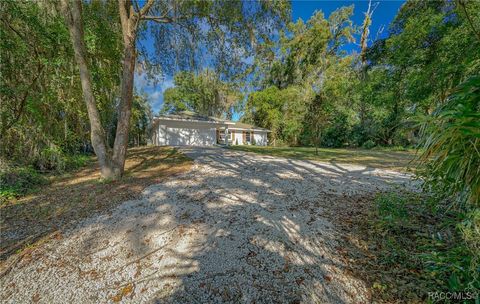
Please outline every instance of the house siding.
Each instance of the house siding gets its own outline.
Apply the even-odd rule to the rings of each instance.
[[[264,132],[256,130],[254,131],[253,131],[253,136],[256,145],[265,146],[267,145],[267,132]],[[236,145],[238,142],[238,145],[243,145],[248,144],[250,143],[245,143],[245,138],[246,138],[244,130],[235,130],[234,136],[232,142],[233,145]],[[246,131],[248,132],[252,132],[252,131]]]
[[[154,144],[161,146],[165,145],[182,146],[210,146],[216,144],[216,127],[214,124],[204,123],[180,122],[172,121],[160,121],[154,135]]]
[[[265,132],[260,132],[256,131],[255,130],[254,135],[255,144],[261,146],[266,146],[268,142],[267,139],[267,133]]]
[[[152,135],[152,144],[159,146],[169,145],[176,146],[208,146],[215,145],[219,136],[219,130],[225,128],[225,125],[206,121],[184,121],[164,119],[160,119],[156,121]],[[263,146],[267,145],[267,132],[259,130],[249,131],[242,129],[230,128],[230,136],[229,144],[238,145],[252,144],[245,142],[245,132],[251,132],[251,137],[255,142],[255,144]]]

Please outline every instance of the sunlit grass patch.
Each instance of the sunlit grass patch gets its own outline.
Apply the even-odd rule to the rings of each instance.
[[[374,149],[356,149],[334,148],[318,148],[318,155],[315,147],[283,147],[261,146],[230,146],[231,149],[280,157],[292,158],[330,162],[346,163],[362,165],[369,167],[388,169],[402,171],[409,170],[415,157],[416,153],[414,149],[403,149],[405,150],[376,148]]]

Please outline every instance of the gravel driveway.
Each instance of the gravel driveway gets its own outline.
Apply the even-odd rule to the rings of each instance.
[[[391,189],[395,184],[410,184],[409,176],[403,174],[351,165],[340,165],[269,157],[217,148],[193,148],[182,150],[196,161],[193,169],[188,173],[145,189],[143,199],[125,202],[109,213],[90,218],[27,255],[7,274],[1,278],[0,301],[4,303],[105,303],[109,302],[140,303],[369,303],[369,294],[364,282],[350,273],[337,249],[341,233],[323,214],[325,204],[342,207],[342,200],[348,197]]]

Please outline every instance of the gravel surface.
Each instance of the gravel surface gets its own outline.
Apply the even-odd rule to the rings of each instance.
[[[0,279],[0,301],[4,303],[109,303],[113,302],[132,303],[365,303],[370,302],[369,293],[364,282],[349,272],[337,248],[342,234],[322,215],[325,204],[342,207],[342,198],[392,189],[396,185],[411,185],[409,176],[401,173],[358,166],[285,159],[215,148],[191,148],[182,150],[196,161],[190,172],[144,190],[143,199],[127,201],[109,213],[92,217],[34,250],[23,258],[12,270]]]

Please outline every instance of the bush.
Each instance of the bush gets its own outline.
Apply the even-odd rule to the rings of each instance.
[[[371,149],[375,147],[376,145],[376,143],[372,140],[367,140],[367,141],[363,143],[362,148],[367,149]]]
[[[34,168],[42,172],[52,171],[57,172],[63,172],[76,169],[81,167],[85,165],[89,158],[87,155],[81,154],[77,154],[69,155],[65,153],[60,149],[54,146],[46,148],[41,151],[36,158],[33,163]]]
[[[0,173],[0,199],[9,199],[18,197],[27,193],[35,188],[39,185],[47,183],[46,177],[41,176],[38,172],[31,168],[21,168],[13,168],[3,169]]]
[[[425,166],[426,170],[420,171],[422,176],[425,180],[427,189],[434,191],[442,198],[453,198],[460,206],[456,207],[480,207],[480,86],[480,76],[475,76],[459,86],[449,98],[446,104],[437,109],[431,117],[421,118],[421,128],[423,152],[419,159]]]
[[[445,202],[448,208],[456,211],[461,215],[456,220],[456,226],[460,231],[465,244],[463,250],[470,253],[468,261],[470,265],[461,265],[462,269],[468,269],[472,275],[463,277],[452,271],[451,284],[455,285],[463,285],[468,278],[473,283],[469,285],[479,293],[480,253],[480,117],[480,76],[473,76],[460,85],[456,89],[448,98],[446,103],[441,105],[432,115],[420,119],[423,151],[419,159],[424,169],[418,172],[425,182],[424,188],[434,194],[437,202]]]
[[[64,171],[66,166],[65,161],[65,156],[62,150],[54,146],[52,147],[48,147],[40,151],[40,152],[35,159],[33,164],[36,169],[40,171]]]
[[[337,113],[334,117],[333,124],[325,130],[325,133],[322,138],[322,146],[336,148],[344,146],[348,141],[350,134],[350,128],[347,115],[343,113]]]
[[[470,292],[475,293],[480,291],[479,271],[478,266],[472,267],[476,254],[468,248],[470,237],[477,245],[480,240],[478,233],[471,229],[472,221],[480,221],[480,213],[475,218],[471,216],[461,225],[456,225],[465,216],[460,213],[442,208],[431,208],[439,204],[432,204],[433,197],[423,197],[416,194],[405,193],[401,194],[392,193],[379,195],[375,201],[375,211],[373,215],[373,229],[369,229],[370,238],[373,243],[370,247],[376,249],[377,261],[383,275],[389,278],[380,285],[388,285],[382,297],[389,297],[388,293],[394,290],[400,293],[395,296],[406,299],[418,297],[422,299],[428,298],[426,292]],[[402,273],[402,279],[394,282],[390,279]],[[406,296],[405,291],[410,292],[411,296]],[[463,234],[466,241],[461,240]],[[419,299],[410,299],[414,302]]]
[[[75,170],[85,166],[88,162],[90,160],[90,156],[89,155],[79,154],[75,154],[73,155],[69,155],[65,156],[65,170],[69,171],[70,170]]]

